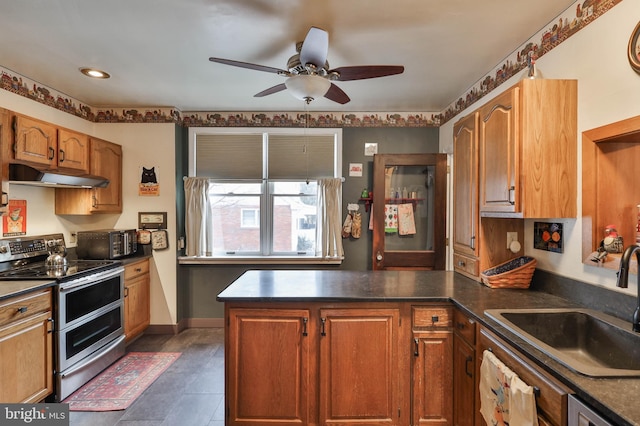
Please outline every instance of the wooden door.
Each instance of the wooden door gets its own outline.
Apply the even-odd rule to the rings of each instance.
[[[226,377],[227,425],[305,425],[309,423],[309,411],[312,404],[309,395],[312,382],[310,360],[310,341],[316,334],[309,331],[309,311],[302,309],[257,309],[227,308],[228,320],[225,347]]]
[[[89,138],[87,135],[65,129],[58,129],[58,157],[57,168],[64,169],[74,172],[85,174],[89,173],[89,153]]]
[[[453,395],[454,399],[453,418],[453,424],[456,426],[474,426],[475,415],[475,350],[459,336],[455,333],[454,337],[453,354]]]
[[[518,114],[519,88],[515,87],[506,91],[480,109],[480,130],[479,134],[480,156],[480,195],[481,211],[506,212],[514,212],[519,211],[519,143]]]
[[[474,112],[454,125],[453,185],[453,233],[454,269],[466,275],[476,277],[479,273],[477,266],[477,260],[480,242],[479,220],[478,181],[478,162],[477,147],[478,133],[477,129],[478,113]]]
[[[19,115],[16,115],[14,119],[14,159],[40,165],[46,168],[55,168],[57,164],[57,135],[56,128],[51,124]]]
[[[91,174],[108,178],[110,182],[107,188],[96,188],[92,189],[93,193],[92,212],[106,212],[111,213],[122,212],[122,149],[120,145],[97,139],[91,137]]]
[[[321,321],[320,352],[320,384],[319,393],[320,425],[382,425],[407,424],[400,409],[403,365],[398,358],[399,330],[399,309],[322,309],[320,313]]]
[[[372,207],[373,223],[373,236],[372,265],[374,270],[389,269],[407,269],[444,270],[446,266],[446,195],[447,163],[446,154],[376,154],[374,158],[373,199]],[[393,219],[394,210],[397,217]]]
[[[414,332],[414,349],[413,382],[412,386],[413,392],[413,425],[428,425],[447,426],[452,424],[453,412],[453,370],[452,366],[453,346],[453,336],[451,330],[434,330],[436,331]]]

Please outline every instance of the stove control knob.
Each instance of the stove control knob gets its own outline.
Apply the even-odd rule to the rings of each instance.
[[[3,254],[8,252],[8,247],[4,245],[2,246],[0,246],[0,253],[2,253]]]

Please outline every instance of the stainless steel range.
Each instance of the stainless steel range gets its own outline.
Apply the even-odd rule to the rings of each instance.
[[[0,280],[22,280],[55,279],[57,283],[54,294],[54,308],[55,379],[54,401],[60,402],[123,355],[125,351],[123,299],[124,268],[119,261],[107,260],[69,260],[65,258],[66,250],[62,233],[34,237],[19,237],[0,240]]]

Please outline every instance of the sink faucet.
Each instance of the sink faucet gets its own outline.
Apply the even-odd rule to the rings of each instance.
[[[626,248],[621,258],[617,279],[616,286],[622,288],[627,288],[628,286],[629,265],[632,256],[635,252],[638,266],[640,268],[640,245],[632,245]],[[638,290],[637,306],[633,314],[633,331],[640,332],[640,270],[637,272]]]

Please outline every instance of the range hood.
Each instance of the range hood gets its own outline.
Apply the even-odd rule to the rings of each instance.
[[[9,183],[26,185],[51,187],[58,188],[106,188],[109,184],[109,180],[103,177],[88,175],[79,176],[64,174],[57,171],[51,171],[47,170],[43,171],[37,169],[33,167],[22,164],[9,164]]]

